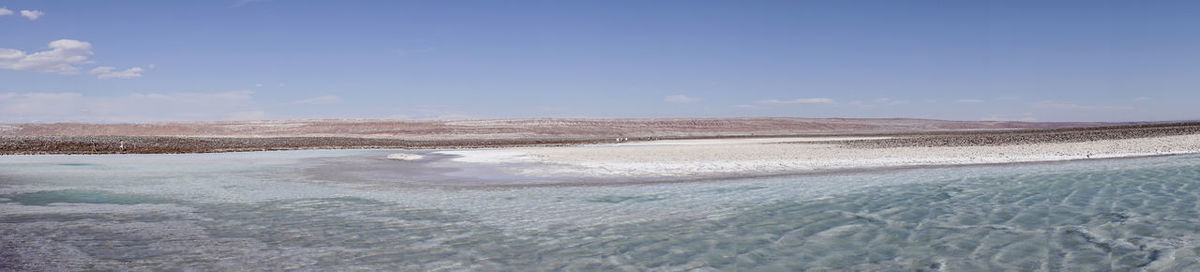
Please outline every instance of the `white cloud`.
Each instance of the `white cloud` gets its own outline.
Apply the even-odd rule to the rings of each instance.
[[[326,95],[322,96],[316,97],[295,101],[292,103],[296,104],[317,105],[333,104],[341,101],[340,97],[333,95]]]
[[[93,54],[91,44],[87,42],[65,39],[61,39],[49,43],[50,50],[27,54],[21,50],[0,48],[0,69],[6,69],[22,71],[32,71],[63,74],[75,74],[79,73],[78,65],[92,63],[87,59]]]
[[[1145,101],[1150,100],[1153,98],[1147,97],[1138,97],[1133,100],[1135,101]]]
[[[130,68],[122,71],[117,71],[115,67],[105,66],[100,66],[102,67],[97,67],[91,70],[88,74],[98,74],[97,79],[110,79],[114,78],[119,79],[129,79],[141,77],[144,70],[143,68],[137,67]]]
[[[984,100],[978,99],[959,99],[952,102],[955,104],[977,104],[985,102]]]
[[[40,11],[36,10],[21,10],[20,12],[21,16],[28,18],[30,20],[36,20],[41,17],[44,16],[44,13]]]
[[[697,98],[691,97],[684,95],[669,95],[671,96],[666,96],[664,99],[665,102],[676,103],[690,103],[699,101],[699,99]]]
[[[254,102],[250,92],[244,91],[217,93],[192,93],[150,94],[136,93],[120,96],[97,96],[78,93],[0,93],[0,123],[41,122],[136,122],[169,121],[234,120],[261,119],[266,115]]]
[[[763,104],[820,104],[818,103],[831,104],[836,102],[832,99],[826,98],[797,98],[799,99],[787,100],[777,100],[775,99],[758,101]]]
[[[745,104],[742,104],[738,105],[734,105],[731,107],[745,109],[749,109],[758,108],[757,106]]]
[[[0,7],[0,16],[4,16],[13,14],[13,11],[8,9],[5,7]]]

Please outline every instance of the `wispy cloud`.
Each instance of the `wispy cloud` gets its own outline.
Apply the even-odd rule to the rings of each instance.
[[[50,50],[28,54],[21,50],[0,48],[0,69],[5,69],[23,71],[32,71],[63,74],[79,74],[79,65],[90,63],[89,56],[93,54],[91,43],[76,40],[62,39],[48,43]]]
[[[16,49],[0,48],[0,69],[54,73],[65,75],[79,74],[83,65],[95,63],[89,59],[93,52],[91,43],[77,40],[66,39],[54,40],[48,44],[49,50],[30,53]],[[109,66],[100,66],[92,69],[87,73],[95,75],[100,79],[128,79],[141,77],[146,70],[140,67],[134,67],[123,70]]]
[[[294,104],[315,105],[320,105],[333,104],[337,103],[341,101],[341,97],[334,95],[323,95],[325,96],[320,96],[291,102]]]
[[[106,66],[100,66],[102,67],[97,67],[91,70],[88,74],[96,74],[98,79],[130,79],[135,78],[142,77],[142,73],[145,69],[138,67],[134,67],[124,70],[118,70],[114,67]]]
[[[699,98],[690,97],[685,95],[669,95],[671,96],[666,96],[664,99],[665,102],[674,103],[691,103],[696,102],[700,100]]]
[[[983,103],[986,101],[979,99],[959,99],[952,102],[955,104],[978,104]]]
[[[1133,99],[1135,100],[1133,101],[1145,101],[1150,100],[1153,98],[1147,97],[1138,97]]]
[[[0,16],[5,16],[14,14],[13,13],[13,11],[8,9],[5,7],[0,7]]]
[[[796,98],[798,99],[786,100],[779,100],[775,99],[765,100],[759,101],[760,104],[832,104],[836,102],[832,99],[828,98]]]
[[[20,12],[21,16],[22,16],[30,20],[36,20],[45,15],[44,12],[37,10],[21,10]]]

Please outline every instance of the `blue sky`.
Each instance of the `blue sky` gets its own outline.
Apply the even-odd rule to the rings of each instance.
[[[492,1],[0,1],[0,122],[136,122],[209,120],[328,118],[391,118],[436,119],[538,117],[900,117],[970,120],[1084,121],[1200,120],[1200,96],[1200,1]]]

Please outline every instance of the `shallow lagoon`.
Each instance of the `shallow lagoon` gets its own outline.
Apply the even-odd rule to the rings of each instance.
[[[503,170],[438,161],[410,162],[383,160],[390,150],[341,150],[170,155],[74,156],[0,156],[0,270],[158,270],[181,269],[204,270],[554,270],[743,270],[747,271],[842,270],[1176,270],[1200,270],[1200,155],[1053,163],[884,170],[669,183],[574,180],[536,180],[506,175]]]

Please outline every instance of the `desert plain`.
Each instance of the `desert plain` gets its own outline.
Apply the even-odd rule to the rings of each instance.
[[[494,165],[524,176],[621,178],[638,177],[684,178],[782,174],[876,168],[1054,161],[1200,153],[1200,122],[1115,123],[992,122],[907,119],[788,118],[701,118],[697,119],[506,119],[439,121],[389,120],[302,120],[133,124],[20,124],[0,125],[0,154],[48,154],[197,153],[314,149],[398,149],[388,157],[398,162],[416,160],[423,157],[403,150],[423,150],[453,157],[452,162]]]

